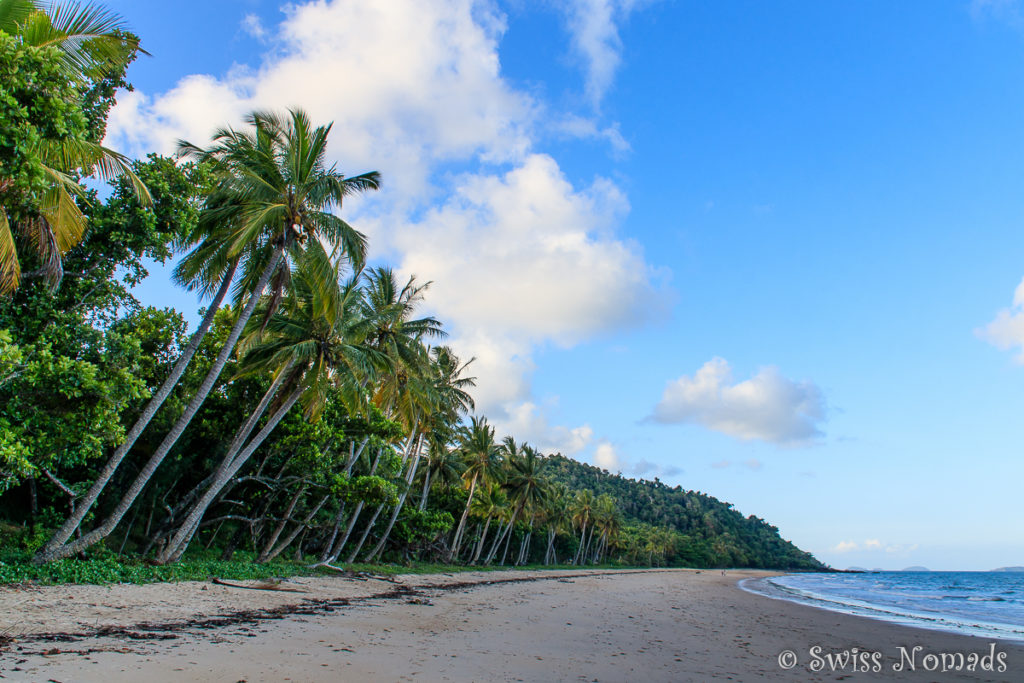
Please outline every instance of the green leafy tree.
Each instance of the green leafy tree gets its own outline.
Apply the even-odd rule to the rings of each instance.
[[[23,276],[41,277],[53,289],[59,284],[63,273],[62,256],[83,238],[87,220],[74,198],[86,194],[76,176],[96,174],[105,180],[120,176],[129,178],[140,197],[149,198],[144,184],[133,174],[125,157],[99,144],[93,137],[112,100],[112,83],[123,83],[123,73],[138,49],[138,39],[124,31],[120,17],[94,4],[58,3],[44,12],[40,3],[24,0],[0,0],[0,147],[0,293],[9,294],[19,286]],[[37,267],[30,273],[22,273],[26,250]],[[90,93],[88,104],[83,100],[82,91]]]
[[[249,116],[250,131],[222,130],[214,137],[214,147],[205,150],[185,143],[182,150],[211,166],[217,186],[206,200],[198,231],[209,236],[214,255],[223,254],[227,264],[219,295],[223,294],[239,259],[246,259],[238,295],[249,299],[240,308],[237,320],[209,371],[182,414],[105,521],[81,538],[68,542],[130,449],[133,435],[136,439],[179,379],[201,339],[202,325],[168,378],[130,432],[125,446],[115,452],[74,516],[69,518],[36,556],[37,563],[68,556],[108,536],[119,523],[191,421],[217,381],[255,307],[272,278],[271,303],[264,315],[271,316],[286,289],[290,271],[287,258],[301,257],[306,240],[324,240],[357,265],[361,265],[365,251],[365,237],[331,212],[348,195],[379,187],[379,177],[375,172],[348,178],[326,165],[326,144],[331,125],[313,128],[304,112],[294,110],[285,118],[261,111]],[[213,324],[210,311],[203,325]],[[219,226],[216,234],[205,226]]]

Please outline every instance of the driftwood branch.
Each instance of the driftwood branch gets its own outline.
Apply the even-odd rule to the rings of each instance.
[[[263,581],[253,586],[247,586],[224,581],[217,578],[213,578],[212,583],[218,585],[241,589],[274,591],[287,592],[293,592],[306,593],[307,591],[302,589],[279,586],[279,582],[269,581]]]

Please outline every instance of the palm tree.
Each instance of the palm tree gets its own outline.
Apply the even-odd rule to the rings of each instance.
[[[524,510],[542,508],[548,494],[549,482],[544,473],[547,463],[546,459],[531,447],[525,444],[518,446],[510,436],[504,443],[509,472],[506,480],[505,487],[510,499],[516,506],[511,519],[505,530],[505,534],[510,536],[514,524],[523,516]],[[532,533],[531,523],[524,544]],[[495,559],[493,550],[487,561]],[[495,549],[503,539],[499,538]]]
[[[401,491],[386,532],[380,536],[385,541],[406,498],[418,465],[421,450],[424,421],[434,409],[438,399],[429,371],[430,359],[428,348],[424,345],[424,338],[445,336],[440,323],[432,317],[412,318],[430,283],[417,284],[413,276],[400,288],[392,270],[386,268],[374,268],[369,271],[364,295],[365,315],[372,329],[366,343],[388,359],[388,369],[381,374],[373,391],[372,403],[388,417],[403,424],[408,432],[402,452],[401,464],[405,469],[405,478],[399,482]],[[377,507],[347,561],[352,562],[359,553],[387,503],[382,502]],[[379,552],[384,546],[380,542],[371,552],[371,556]],[[354,517],[349,526],[354,525]]]
[[[419,507],[419,511],[424,511],[427,506],[428,498],[431,487],[438,484],[444,487],[452,486],[461,479],[464,466],[457,450],[451,447],[450,440],[452,436],[445,432],[435,430],[428,435],[427,458],[427,465],[424,470],[423,485]]]
[[[270,318],[284,293],[291,270],[287,262],[301,258],[306,241],[322,241],[360,267],[365,253],[365,237],[331,212],[346,196],[379,187],[379,175],[375,172],[347,178],[326,162],[326,146],[331,124],[313,129],[304,112],[292,109],[286,119],[266,112],[255,112],[246,119],[252,131],[223,129],[214,136],[214,146],[204,150],[186,142],[180,145],[183,154],[211,164],[220,183],[204,204],[200,230],[206,235],[197,252],[214,255],[218,267],[197,271],[204,275],[223,274],[221,289],[225,291],[237,265],[244,261],[240,282],[236,284],[236,307],[241,310],[221,350],[190,403],[147,462],[107,519],[92,531],[71,542],[67,543],[131,447],[118,448],[76,511],[35,556],[36,563],[69,556],[101,540],[113,531],[198,411],[220,375],[267,285],[272,283],[270,303],[264,313],[264,321]],[[154,399],[164,400],[173,387],[165,385]],[[132,430],[137,438],[145,425]],[[157,411],[148,411],[147,421]]]
[[[433,347],[429,352],[430,360],[426,367],[430,388],[431,405],[429,411],[424,414],[420,420],[421,440],[430,438],[433,434],[444,435],[450,433],[451,425],[457,423],[463,414],[474,407],[473,399],[465,390],[475,385],[475,378],[461,376],[471,361],[462,364],[449,347]],[[377,544],[367,557],[367,561],[371,561],[381,553],[385,545],[404,504],[415,476],[421,450],[417,448],[416,455],[410,466],[406,481],[406,488],[401,494],[390,519]]]
[[[567,528],[571,525],[571,506],[572,500],[570,490],[565,484],[557,483],[550,487],[544,510],[544,520],[547,525],[548,538],[544,564],[558,564],[554,546],[558,532]]]
[[[591,563],[597,564],[611,539],[617,532],[621,524],[616,506],[615,499],[607,494],[601,494],[595,501],[593,517],[593,529],[599,530],[599,541],[591,556]]]
[[[470,564],[476,564],[480,558],[483,550],[491,522],[496,519],[500,521],[505,515],[510,515],[511,511],[508,499],[502,486],[497,482],[491,482],[478,489],[472,503],[471,514],[484,519],[482,530],[470,560]]]
[[[40,139],[33,150],[44,175],[44,185],[35,197],[14,197],[16,203],[26,203],[35,209],[28,215],[11,212],[12,206],[0,200],[0,294],[9,294],[17,288],[23,276],[16,246],[18,241],[32,246],[43,267],[23,277],[42,277],[51,288],[56,288],[63,274],[62,256],[82,240],[87,220],[73,198],[86,192],[72,174],[97,175],[104,180],[125,175],[145,203],[151,201],[148,191],[131,169],[129,162],[124,156],[80,136]],[[38,0],[0,0],[0,31],[16,37],[25,46],[54,49],[61,70],[72,87],[82,87],[123,70],[140,49],[138,39],[125,31],[123,21],[118,15],[92,3],[69,2],[51,5],[46,12]],[[0,193],[6,183],[0,179]]]
[[[56,47],[61,64],[69,78],[77,84],[106,76],[125,66],[133,52],[140,51],[138,38],[127,32],[124,21],[119,15],[91,2],[74,2],[54,3],[47,7],[37,0],[0,0],[0,31],[19,36],[26,44],[36,47]]]
[[[465,507],[453,537],[452,544],[447,556],[449,562],[458,555],[463,533],[478,483],[482,480],[488,481],[492,479],[500,466],[502,458],[500,447],[495,441],[494,428],[489,425],[485,417],[472,416],[470,425],[463,427],[460,431],[459,451],[464,459],[465,465],[462,478],[468,482],[469,491]]]
[[[592,521],[595,501],[593,492],[586,488],[585,490],[577,492],[572,508],[572,521],[575,526],[580,529],[581,536],[578,550],[573,560],[573,564],[579,565],[584,557],[587,536],[586,535],[587,530]]]
[[[320,243],[314,241],[307,246],[306,257],[292,276],[292,290],[286,306],[272,315],[263,326],[251,324],[250,335],[257,338],[264,327],[266,339],[256,343],[243,360],[243,375],[268,367],[275,368],[275,380],[249,419],[241,426],[204,494],[195,502],[176,533],[156,558],[161,563],[176,561],[184,552],[206,511],[218,495],[300,398],[305,399],[306,417],[317,420],[332,389],[340,384],[359,384],[382,364],[376,351],[362,345],[360,338],[353,339],[346,324],[353,316],[348,315],[358,301],[358,291],[354,279],[339,288],[339,264],[330,265]],[[268,422],[253,439],[246,441],[262,414],[273,401],[280,402]],[[325,278],[325,269],[332,274]]]

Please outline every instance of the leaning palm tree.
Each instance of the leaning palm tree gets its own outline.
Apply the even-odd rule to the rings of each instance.
[[[460,431],[460,441],[459,448],[465,463],[463,478],[468,484],[468,494],[466,504],[453,538],[448,554],[448,562],[452,558],[458,556],[464,530],[477,486],[480,481],[489,481],[494,478],[502,462],[502,452],[494,437],[494,428],[488,424],[486,418],[473,416],[469,425],[463,427]]]
[[[346,313],[359,298],[354,279],[339,288],[338,264],[325,267],[327,260],[319,241],[308,244],[306,257],[293,275],[291,295],[283,309],[275,312],[262,326],[255,319],[250,327],[250,336],[257,339],[243,360],[242,374],[254,373],[269,367],[274,368],[274,381],[248,420],[239,428],[202,496],[194,503],[175,534],[157,556],[157,563],[175,562],[183,554],[207,510],[224,488],[246,463],[281,420],[300,399],[304,399],[306,417],[314,420],[318,418],[329,396],[339,396],[338,385],[351,389],[340,392],[340,396],[357,395],[352,389],[374,374],[382,364],[379,354],[348,334]],[[255,437],[248,438],[264,412],[275,403],[276,408],[267,422]]]
[[[475,516],[484,518],[484,523],[479,538],[472,556],[469,560],[470,564],[476,564],[479,560],[486,541],[491,522],[495,519],[499,519],[507,513],[511,514],[509,502],[504,490],[499,483],[494,482],[478,489],[472,503],[471,511]]]
[[[401,464],[405,474],[398,482],[403,494],[395,500],[399,506],[403,505],[420,457],[424,418],[432,411],[437,399],[429,375],[429,352],[423,341],[428,337],[445,336],[441,323],[432,317],[414,318],[414,314],[430,282],[419,285],[413,276],[400,288],[392,270],[385,268],[373,268],[367,272],[364,294],[364,316],[372,329],[366,340],[367,345],[385,355],[388,360],[388,369],[382,373],[372,391],[372,403],[389,418],[403,425],[408,434],[401,450]],[[378,504],[346,561],[353,562],[371,533],[388,502]],[[363,506],[359,505],[349,522],[350,529],[354,525]]]
[[[523,518],[525,510],[542,509],[548,494],[550,483],[544,473],[548,461],[533,448],[526,444],[518,445],[510,438],[505,441],[509,471],[504,485],[509,497],[516,505],[511,519],[505,530],[505,536],[510,540],[512,530],[516,522]],[[497,548],[504,539],[500,537],[495,544],[495,549],[487,558],[488,563],[494,559]],[[527,538],[532,534],[532,523],[527,531]]]
[[[465,413],[474,406],[473,398],[465,390],[475,385],[475,378],[462,376],[469,362],[462,364],[454,353],[447,347],[434,347],[429,351],[430,361],[426,367],[432,402],[431,409],[422,416],[420,430],[423,438],[428,440],[433,433],[445,434],[449,433],[452,425],[457,423]],[[375,559],[382,551],[401,511],[416,473],[420,450],[417,450],[417,456],[410,464],[406,480],[406,486],[392,512],[391,517],[377,544],[367,557],[367,562]]]
[[[571,527],[571,504],[572,500],[570,489],[564,483],[555,483],[550,487],[544,508],[544,520],[547,526],[548,536],[544,564],[557,564],[557,557],[555,549],[555,541],[558,533]]]
[[[10,294],[18,287],[23,277],[40,277],[52,288],[58,287],[63,274],[62,256],[80,242],[86,229],[86,219],[73,197],[86,194],[75,175],[97,175],[105,181],[117,176],[126,176],[144,203],[151,201],[148,191],[132,170],[126,157],[80,136],[65,135],[60,137],[38,139],[32,151],[43,177],[41,185],[27,195],[10,188],[1,178],[0,195],[0,294]],[[57,3],[47,7],[35,0],[0,0],[0,31],[15,37],[25,47],[51,49],[68,86],[79,88],[123,70],[140,49],[138,39],[125,31],[123,21],[118,15],[92,3]],[[17,248],[18,242],[31,248],[41,265],[37,270],[23,274]],[[31,210],[12,210],[17,205],[27,206]]]
[[[617,532],[620,525],[615,499],[608,494],[600,494],[595,501],[593,516],[593,529],[598,532],[598,541],[590,556],[589,561],[594,564],[598,563],[609,543]]]
[[[457,450],[452,447],[451,440],[454,436],[449,431],[435,430],[428,435],[427,446],[427,465],[424,470],[422,491],[419,506],[420,511],[426,510],[430,491],[433,486],[438,485],[443,488],[449,487],[460,481],[464,466]]]
[[[594,493],[587,488],[577,493],[572,505],[572,524],[580,529],[580,540],[579,547],[573,561],[575,565],[579,565],[584,557],[588,527],[592,524],[595,502]]]
[[[217,291],[225,291],[238,266],[242,274],[235,286],[237,319],[207,374],[188,405],[109,515],[97,528],[68,543],[131,447],[119,447],[74,513],[36,555],[35,561],[42,562],[72,555],[111,534],[203,404],[215,384],[266,288],[271,285],[270,303],[264,313],[264,321],[271,317],[287,288],[292,262],[301,257],[306,241],[322,241],[359,268],[365,255],[365,237],[332,212],[350,195],[379,187],[379,175],[375,172],[347,178],[326,162],[327,139],[332,124],[313,128],[304,112],[292,109],[287,118],[259,111],[247,117],[250,130],[223,129],[215,135],[213,147],[204,150],[189,143],[181,143],[181,153],[212,165],[218,185],[205,202],[201,217],[200,253],[209,253],[217,267],[192,269],[209,282],[219,275],[222,281]],[[174,386],[167,381],[152,401],[163,401]],[[176,383],[188,361],[183,356],[174,369]],[[158,404],[143,413],[147,422],[156,412]],[[144,424],[132,429],[135,439],[142,431]]]

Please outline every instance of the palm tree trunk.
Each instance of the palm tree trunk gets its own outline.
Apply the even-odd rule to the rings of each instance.
[[[509,547],[513,534],[511,533],[512,525],[510,524],[509,528],[509,532],[507,536],[507,540],[505,542],[503,553],[502,552],[501,566],[505,566],[506,561],[508,553]]]
[[[286,511],[264,546],[264,548],[257,557],[256,562],[261,563],[268,561],[268,557],[286,527],[291,516],[300,499],[305,492],[307,486],[302,486],[296,492],[290,502]]]
[[[492,516],[488,515],[485,522],[482,533],[472,558],[469,563],[474,565],[478,561],[483,548],[488,531]]]
[[[489,565],[493,560],[509,526],[511,526],[512,521],[509,521],[507,526],[505,523],[500,523],[497,535],[492,543],[491,547],[486,556],[484,562],[485,565]]]
[[[504,534],[498,538],[488,557],[486,564],[490,564],[496,556],[496,550],[500,545],[502,541],[506,539],[505,534],[508,539],[505,546],[505,552],[503,556],[501,564],[504,564],[506,553],[507,555],[508,543],[511,539],[511,533],[515,523],[521,514],[526,503],[521,502],[514,511],[507,525],[504,530]]]
[[[342,524],[345,518],[346,503],[343,500],[340,504],[331,533],[324,545],[320,556],[317,565],[330,564],[337,556],[335,553],[332,557],[332,551]],[[354,440],[351,445],[349,458],[346,464],[345,476],[349,477],[355,463],[361,455],[370,438],[371,437],[365,436],[357,451]]]
[[[183,554],[203,515],[221,490],[247,461],[303,394],[303,387],[294,390],[272,416],[264,427],[240,453],[232,460],[231,465],[216,478],[204,495],[197,501],[176,534],[156,560],[160,563],[175,561]]]
[[[528,553],[530,542],[532,535],[532,527],[524,537],[521,542],[515,566],[520,566],[525,563],[525,558]]]
[[[545,565],[555,564],[553,556],[554,552],[554,543],[556,538],[557,532],[553,527],[549,527],[548,534],[548,543],[545,555]]]
[[[244,327],[253,313],[260,297],[283,254],[283,246],[279,246],[262,273],[253,292],[204,380],[184,412],[158,447],[109,517],[97,528],[71,543],[49,549],[43,548],[32,560],[37,564],[70,556],[98,542],[111,533],[124,516],[200,408],[219,377]]]
[[[587,524],[588,523],[584,522],[581,529],[581,534],[579,546],[576,555],[574,556],[573,563],[575,565],[579,565],[581,562],[582,555],[584,548],[586,537]]]
[[[370,562],[380,554],[401,511],[408,494],[409,489],[412,485],[418,465],[422,448],[423,437],[421,434],[413,451],[413,458],[406,479],[406,487],[395,506],[388,524],[378,543],[366,558],[366,562]]]
[[[384,506],[383,504],[377,507],[374,514],[364,530],[364,531],[357,545],[350,554],[346,560],[346,564],[351,564],[355,559],[365,542]]]
[[[427,505],[428,495],[430,490],[431,474],[429,465],[424,474],[424,484],[419,505],[418,508],[421,512],[425,510]]]
[[[461,542],[461,537],[463,533],[466,521],[468,517],[478,478],[480,473],[476,472],[473,476],[466,504],[458,526],[454,535],[451,549],[450,549],[446,559],[450,562],[453,557],[457,556]]]
[[[351,516],[344,535],[332,549],[330,554],[327,559],[321,562],[321,564],[331,564],[338,558],[349,539],[362,510],[365,505],[365,501],[360,501]],[[379,448],[375,459],[369,471],[368,476],[373,476],[377,469],[384,451],[384,448]]]
[[[228,291],[237,266],[237,260],[230,267],[208,308],[200,325],[190,338],[165,381],[149,401],[124,439],[106,463],[96,480],[68,518],[54,533],[37,555],[38,562],[48,561],[48,556],[70,539],[96,501],[123,460],[163,403],[177,385],[203,339],[212,325],[215,315]]]
[[[592,541],[593,531],[595,525],[591,523],[590,528],[590,532],[585,546],[581,554],[580,564],[584,564],[587,563],[587,559],[591,542]]]
[[[295,539],[301,533],[308,529],[308,526],[311,520],[327,501],[331,497],[328,495],[321,498],[319,502],[307,515],[302,523],[298,524],[294,530],[274,549],[268,554],[264,561],[270,562],[283,552]]]
[[[215,471],[209,475],[188,494],[182,502],[178,504],[169,516],[170,524],[166,523],[161,526],[166,529],[165,533],[169,533],[174,530],[173,519],[195,501],[213,482],[217,481],[230,466],[236,455],[250,435],[272,400],[294,364],[289,364],[285,369],[281,371],[264,394],[259,403],[246,421],[237,431],[220,463]],[[281,467],[278,478],[284,473],[287,463]],[[193,533],[199,528],[197,526]],[[267,505],[269,507],[269,498]]]

